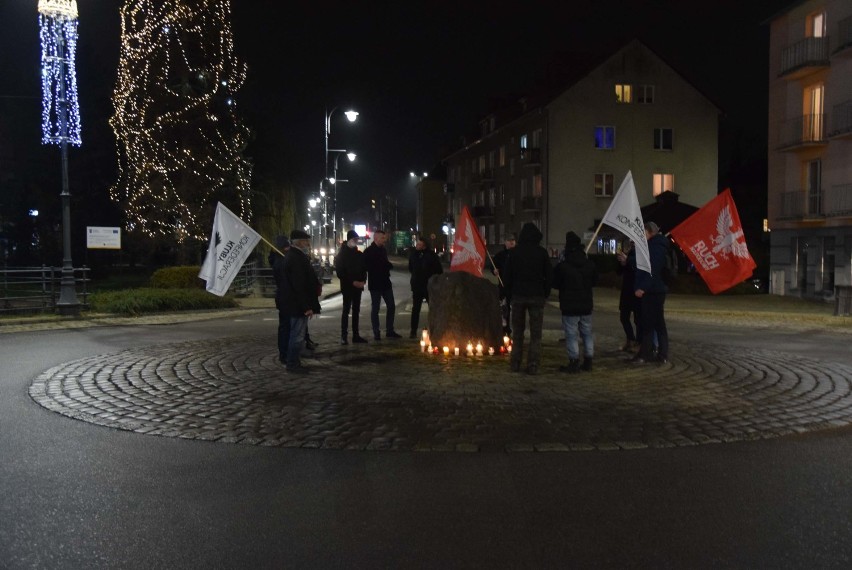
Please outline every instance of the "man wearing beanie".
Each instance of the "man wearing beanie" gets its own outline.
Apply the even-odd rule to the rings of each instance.
[[[428,295],[428,281],[434,275],[444,273],[441,263],[427,239],[421,235],[417,239],[415,248],[411,253],[409,259],[409,271],[411,275],[410,281],[413,305],[412,304],[410,338],[417,338],[419,319],[423,301],[429,302]]]
[[[310,249],[310,236],[302,230],[294,230],[290,236],[291,246],[283,259],[276,260],[273,270],[279,293],[275,300],[279,308],[279,358],[286,366],[287,372],[306,373],[310,370],[301,364],[301,353],[304,345],[308,319],[321,311],[318,298],[320,287],[319,281],[312,267],[307,253]]]
[[[560,366],[560,371],[571,374],[592,369],[592,361],[594,354],[594,339],[592,331],[593,290],[597,277],[597,272],[594,264],[587,256],[578,235],[570,231],[566,233],[565,243],[564,260],[560,261],[554,269],[553,288],[559,290],[559,301],[565,338],[565,344],[569,361],[567,366]],[[584,358],[582,366],[579,361],[579,349],[578,336],[583,340]]]
[[[352,343],[364,343],[368,341],[359,335],[359,328],[360,306],[362,293],[366,282],[367,276],[363,253],[358,249],[357,244],[359,237],[356,231],[351,230],[346,234],[347,241],[342,245],[335,258],[335,270],[340,282],[340,288],[343,300],[343,305],[341,319],[341,337],[340,344],[344,345],[348,344],[348,330],[350,309],[352,314]]]

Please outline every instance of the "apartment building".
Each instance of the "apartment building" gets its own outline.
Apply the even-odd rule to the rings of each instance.
[[[516,231],[526,222],[533,222],[543,231],[546,246],[554,257],[562,249],[566,230],[590,238],[628,171],[632,171],[641,206],[652,204],[661,193],[675,192],[681,201],[701,206],[717,194],[719,109],[643,43],[635,40],[579,76],[555,93],[522,99],[514,108],[486,116],[481,122],[479,137],[446,158],[448,219],[456,219],[464,205],[469,206],[488,245],[499,244],[506,232]],[[617,232],[604,228],[595,244],[602,251],[614,251]]]
[[[832,299],[838,286],[852,286],[852,3],[848,0],[810,0],[793,3],[783,12],[770,19],[768,139],[768,228],[770,232],[770,291],[775,294]]]

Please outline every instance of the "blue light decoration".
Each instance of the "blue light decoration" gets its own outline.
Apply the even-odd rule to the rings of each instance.
[[[78,14],[76,0],[39,0],[38,6],[41,44],[42,84],[42,144],[57,144],[70,143],[76,146],[81,146],[81,125],[77,89],[75,62],[78,34]]]

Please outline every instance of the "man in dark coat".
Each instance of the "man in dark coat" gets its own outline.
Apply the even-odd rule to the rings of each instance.
[[[286,322],[283,332],[279,329],[279,353],[283,353],[282,360],[289,372],[304,373],[310,371],[301,364],[300,356],[304,345],[304,340],[308,320],[320,311],[319,297],[320,285],[306,252],[310,251],[310,236],[302,230],[294,230],[290,236],[291,246],[283,259],[277,257],[273,270],[279,294],[275,297],[279,310],[279,323]]]
[[[402,338],[394,329],[395,304],[390,272],[393,267],[389,260],[385,244],[388,235],[383,231],[377,230],[374,235],[372,244],[365,249],[364,256],[368,278],[368,287],[370,292],[372,305],[371,316],[371,322],[375,341],[381,340],[381,333],[379,317],[380,305],[383,299],[386,306],[386,338]]]
[[[640,317],[640,299],[636,298],[634,290],[636,267],[636,251],[632,240],[628,240],[627,248],[617,252],[616,257],[619,264],[616,268],[616,273],[622,277],[621,289],[619,303],[620,321],[625,333],[626,339],[620,350],[627,352],[638,351],[641,340]]]
[[[587,256],[582,246],[579,236],[570,230],[566,235],[564,260],[558,263],[554,270],[553,288],[559,290],[559,300],[567,354],[569,359],[568,366],[560,366],[560,371],[571,373],[591,370],[594,353],[594,339],[592,331],[593,290],[597,278],[597,271],[595,265]],[[579,360],[578,332],[583,341],[584,358],[581,366]]]
[[[664,316],[664,305],[667,289],[662,277],[665,269],[669,246],[669,240],[659,232],[659,227],[653,222],[646,222],[645,227],[645,233],[648,245],[651,265],[651,273],[637,268],[634,287],[635,296],[641,300],[640,317],[641,339],[641,349],[633,359],[634,364],[645,364],[655,359],[653,352],[653,345],[655,333],[658,345],[656,360],[662,363],[668,362],[668,351],[669,347],[667,329]]]
[[[503,280],[502,273],[511,250],[516,246],[516,237],[514,233],[510,233],[505,236],[504,243],[504,249],[495,254],[492,260],[493,266],[492,273],[498,277],[498,293],[501,306],[504,334],[511,335],[511,312],[512,292],[506,288]]]
[[[415,248],[411,253],[409,259],[409,271],[411,275],[410,283],[412,294],[412,306],[410,338],[417,338],[421,308],[424,300],[428,303],[428,281],[434,275],[443,273],[443,269],[438,257],[425,237],[419,236],[416,242]]]
[[[368,341],[359,335],[360,306],[362,293],[367,280],[366,266],[364,260],[364,254],[358,249],[357,244],[359,237],[356,231],[350,230],[347,234],[347,240],[340,249],[335,258],[335,270],[339,279],[343,302],[341,321],[341,338],[340,343],[344,345],[348,344],[348,325],[350,309],[352,314],[352,343],[364,343]]]
[[[553,269],[547,250],[540,245],[543,235],[533,222],[524,224],[520,232],[517,245],[508,257],[503,277],[505,287],[512,291],[512,313],[513,347],[510,365],[512,371],[520,372],[524,350],[524,337],[527,313],[530,320],[530,344],[526,370],[528,374],[537,374],[540,362],[544,306],[551,289]]]

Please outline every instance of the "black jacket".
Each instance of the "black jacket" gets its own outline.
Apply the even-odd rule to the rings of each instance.
[[[560,309],[563,315],[578,316],[591,314],[593,309],[593,289],[597,280],[597,272],[595,264],[587,257],[581,245],[566,247],[564,260],[557,264],[554,270],[553,288],[558,289]]]
[[[311,310],[316,314],[320,313],[319,295],[320,289],[319,281],[307,255],[296,247],[291,247],[284,258],[277,257],[274,262],[273,271],[277,287],[276,302],[279,311],[292,316],[302,316],[307,310]]]
[[[358,281],[366,282],[367,278],[366,266],[364,260],[364,255],[357,247],[351,248],[345,243],[338,252],[334,262],[336,274],[340,281],[341,290],[346,289],[354,289],[353,282]]]
[[[516,247],[512,249],[504,265],[505,271],[503,277],[505,288],[512,292],[513,297],[540,298],[547,298],[550,293],[552,281],[553,269],[549,255],[546,249],[539,244],[543,236],[534,224],[529,222],[524,224],[519,234]]]
[[[390,270],[394,267],[389,261],[387,251],[385,247],[380,247],[373,243],[364,251],[364,259],[368,276],[368,288],[371,290],[381,291],[389,289],[392,287],[390,276]]]
[[[635,306],[636,299],[634,289],[636,269],[636,252],[635,247],[628,252],[625,266],[623,266],[618,262],[616,271],[622,278],[622,283],[620,295],[619,308],[621,310],[629,309]]]
[[[492,260],[494,268],[498,270],[499,274],[498,286],[498,290],[500,298],[511,298],[511,290],[507,290],[505,286],[505,276],[504,274],[506,262],[510,254],[510,250],[506,247],[494,255]]]
[[[669,239],[657,232],[648,242],[649,254],[651,266],[651,274],[637,268],[634,285],[634,290],[642,289],[645,293],[660,294],[665,294],[668,290],[663,279],[663,275],[666,264],[666,260],[670,245]]]
[[[434,251],[427,247],[423,250],[414,249],[411,253],[409,259],[409,271],[411,274],[410,285],[413,292],[426,295],[427,290],[427,285],[430,277],[434,275],[443,273],[443,268],[438,257]]]

